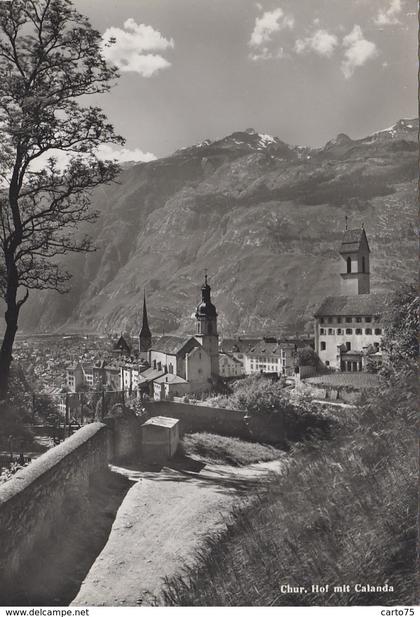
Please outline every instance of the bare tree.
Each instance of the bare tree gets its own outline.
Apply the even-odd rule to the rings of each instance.
[[[60,267],[59,257],[68,252],[83,252],[92,250],[91,240],[79,230],[81,224],[95,220],[96,214],[90,210],[91,193],[96,186],[113,181],[119,169],[115,162],[98,160],[96,149],[102,143],[124,143],[123,139],[116,134],[100,108],[81,104],[80,97],[108,92],[118,75],[116,69],[107,65],[101,54],[102,37],[90,24],[88,20],[74,9],[70,0],[13,0],[0,3],[0,286],[6,306],[6,328],[0,352],[0,397],[7,392],[12,352],[20,311],[32,289],[52,289],[65,293],[71,275]],[[65,157],[65,165],[58,163],[57,153]]]

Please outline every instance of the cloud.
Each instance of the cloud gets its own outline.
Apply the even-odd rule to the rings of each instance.
[[[359,25],[355,25],[352,31],[343,38],[343,46],[347,49],[344,53],[344,59],[341,66],[342,71],[346,79],[349,79],[353,74],[356,68],[364,65],[368,60],[372,59],[378,55],[378,52],[375,43],[364,38],[362,31]]]
[[[375,24],[382,26],[396,24],[400,23],[398,16],[402,10],[402,4],[401,0],[390,0],[389,6],[386,10],[380,9],[375,19]]]
[[[123,72],[136,72],[147,78],[172,65],[164,56],[155,52],[162,52],[174,47],[174,39],[167,39],[158,31],[151,26],[143,24],[137,24],[133,18],[129,18],[124,22],[123,29],[116,27],[110,27],[103,33],[102,53],[105,59],[117,66]]]
[[[254,61],[274,59],[279,58],[277,59],[289,57],[288,56],[283,47],[281,47],[276,50],[271,51],[268,47],[264,47],[254,53],[249,53],[249,58]]]
[[[336,36],[327,32],[328,31],[319,28],[312,36],[296,40],[295,45],[295,49],[296,53],[301,54],[307,52],[313,51],[321,56],[327,57],[331,57],[338,44],[338,40]]]
[[[294,18],[290,15],[285,15],[283,9],[279,8],[266,12],[260,17],[256,17],[255,24],[249,43],[250,46],[256,48],[267,46],[267,43],[271,42],[274,34],[285,29],[293,29],[294,25]]]
[[[129,162],[147,162],[155,160],[157,158],[152,152],[144,152],[138,148],[131,149],[125,148],[113,148],[111,145],[103,144],[98,147],[97,154],[98,158],[102,160],[116,160],[120,163]]]
[[[96,155],[100,160],[114,160],[119,163],[132,162],[147,162],[155,160],[157,158],[153,153],[145,152],[138,148],[130,149],[122,147],[115,147],[109,144],[102,144],[97,148]],[[72,154],[58,150],[52,150],[37,158],[31,165],[31,171],[35,172],[40,171],[46,166],[48,159],[52,157],[56,159],[57,167],[62,170],[68,165]],[[87,156],[80,154],[77,158],[88,158]]]

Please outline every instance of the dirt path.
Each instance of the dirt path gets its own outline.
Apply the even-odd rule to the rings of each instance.
[[[117,514],[107,543],[90,570],[72,605],[107,606],[149,606],[155,602],[161,604],[160,596],[164,577],[174,575],[180,572],[184,564],[193,562],[195,552],[206,535],[223,527],[233,502],[248,497],[270,472],[280,472],[282,465],[281,460],[239,468],[217,465],[207,465],[198,471],[181,471],[164,467],[160,472],[144,472],[126,468],[112,467],[113,471],[123,474],[136,482],[127,494]]]

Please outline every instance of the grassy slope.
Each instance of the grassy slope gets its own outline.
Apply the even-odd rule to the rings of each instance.
[[[242,466],[255,463],[274,460],[280,458],[283,454],[283,452],[269,445],[249,442],[236,438],[226,437],[209,433],[195,433],[193,434],[186,434],[183,439],[182,446],[185,454],[194,456],[204,462],[209,463],[226,464],[234,466]]]
[[[340,432],[333,440],[301,445],[294,452],[287,474],[277,480],[268,492],[246,509],[235,511],[232,523],[223,537],[208,538],[207,547],[198,554],[198,563],[182,577],[167,582],[166,602],[170,605],[216,606],[243,605],[263,606],[274,605],[393,605],[414,603],[415,542],[416,534],[416,447],[412,428],[414,424],[413,395],[402,391],[392,395],[387,391],[369,405],[346,418]],[[357,583],[378,585],[386,583],[394,585],[395,593],[310,593],[311,584],[352,585]],[[308,586],[309,593],[287,595],[281,592],[280,585],[287,584]]]

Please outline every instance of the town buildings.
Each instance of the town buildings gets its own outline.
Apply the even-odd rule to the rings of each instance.
[[[274,373],[280,376],[290,376],[294,375],[298,350],[313,345],[313,339],[308,337],[273,338],[265,337],[247,351],[244,355],[245,374],[249,375],[257,373]]]
[[[380,354],[381,339],[383,332],[381,318],[386,301],[386,294],[370,294],[370,250],[365,230],[362,228],[345,230],[339,252],[342,266],[341,279],[341,295],[325,298],[315,314],[315,350],[325,366],[339,371],[358,372],[365,370],[368,355]]]

